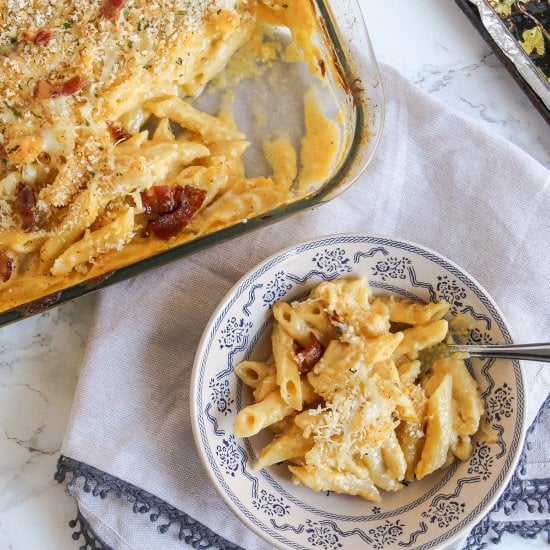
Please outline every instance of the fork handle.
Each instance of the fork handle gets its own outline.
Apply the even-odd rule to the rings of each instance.
[[[550,362],[550,343],[534,343],[522,345],[520,344],[507,345],[509,344],[491,345],[463,345],[457,344],[449,345],[450,351],[466,352],[475,357],[480,357],[508,359],[514,359],[544,362]]]

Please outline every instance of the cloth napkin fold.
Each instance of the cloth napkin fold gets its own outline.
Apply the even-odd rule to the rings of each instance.
[[[231,548],[234,544],[251,550],[271,548],[237,520],[221,499],[207,477],[194,444],[189,413],[189,384],[194,353],[209,317],[228,290],[249,268],[278,250],[306,239],[339,232],[360,231],[404,238],[437,250],[462,266],[481,282],[500,306],[518,342],[549,340],[550,222],[550,172],[515,146],[490,134],[422,92],[390,68],[384,67],[382,73],[387,102],[386,124],[381,144],[371,165],[355,185],[331,203],[190,256],[168,266],[108,288],[99,294],[95,324],[92,330],[62,451],[59,480],[68,472],[76,478],[70,485],[81,511],[83,532],[90,528],[108,545],[117,549],[168,549],[185,547],[179,536],[191,543]],[[532,421],[550,391],[550,371],[538,363],[527,366],[528,422]],[[548,477],[548,454],[544,456],[545,465],[533,477]],[[535,520],[548,521],[548,501]],[[529,512],[517,509],[517,521],[528,519]],[[547,441],[550,429],[546,420],[544,436]],[[103,491],[104,500],[92,495]]]

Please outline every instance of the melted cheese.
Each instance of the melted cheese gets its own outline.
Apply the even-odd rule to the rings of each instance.
[[[265,141],[263,144],[264,153],[269,164],[273,172],[273,180],[275,184],[281,188],[288,189],[292,186],[297,176],[297,157],[296,152],[289,138],[285,136],[272,141]]]
[[[300,178],[301,190],[324,181],[337,158],[331,148],[339,146],[338,129],[323,115],[312,92],[304,100],[306,135],[300,148],[301,176],[298,175],[297,154],[289,139],[282,137],[265,143],[265,155],[272,170],[272,178],[246,178],[242,157],[248,143],[237,130],[227,101],[216,118],[200,115],[199,123],[174,134],[165,115],[160,124],[164,126],[151,137],[143,128],[152,119],[151,102],[166,97],[197,96],[227,66],[219,82],[226,84],[254,75],[273,60],[286,58],[282,46],[270,34],[269,25],[288,26],[295,44],[295,58],[306,61],[312,74],[319,76],[319,52],[311,36],[318,30],[311,4],[308,0],[129,0],[116,21],[107,20],[100,13],[104,0],[45,0],[39,3],[8,0],[0,11],[0,156],[4,150],[8,158],[0,159],[0,247],[13,257],[15,269],[8,283],[0,283],[0,312],[194,239],[200,235],[250,218],[298,198],[293,183]],[[146,234],[140,193],[155,185],[194,185],[208,193],[203,207],[185,230],[166,241]],[[38,227],[27,234],[20,230],[21,218],[16,206],[17,183],[24,182],[34,186]],[[43,100],[33,97],[38,80],[60,85],[73,77],[85,78],[90,84],[72,94]],[[103,229],[125,212],[134,212],[133,228],[107,246]],[[107,122],[117,122],[135,137],[123,143],[114,143]],[[51,40],[38,45],[27,38],[43,28],[51,31]],[[224,130],[208,140],[202,125],[207,121]],[[327,153],[322,162],[312,152],[321,146]],[[78,264],[67,250],[87,251],[74,257],[84,259]],[[71,267],[62,263],[71,256]]]
[[[301,169],[299,184],[300,190],[307,192],[313,185],[319,183],[329,174],[336,161],[340,147],[340,131],[338,125],[326,117],[320,110],[315,89],[310,89],[305,95],[305,121],[306,133],[301,143],[300,159]]]
[[[400,344],[408,338],[418,338],[418,346],[432,350],[435,342],[422,336],[421,331],[438,335],[435,324],[445,322],[445,332],[434,339],[440,342],[446,337],[446,321],[421,322],[435,309],[447,309],[447,304],[420,304],[395,300],[391,312],[382,299],[372,296],[366,277],[352,279],[338,279],[318,285],[304,302],[276,303],[273,307],[275,330],[285,338],[272,338],[276,383],[280,376],[288,376],[295,366],[303,390],[307,389],[308,396],[296,406],[284,401],[284,382],[271,389],[270,396],[276,395],[288,409],[278,409],[288,420],[285,431],[261,452],[260,467],[288,460],[293,481],[319,491],[330,491],[360,496],[368,500],[381,500],[379,490],[396,491],[403,489],[405,480],[413,481],[449,465],[454,459],[467,460],[472,452],[472,437],[479,432],[483,409],[479,389],[464,363],[464,355],[456,353],[434,362],[428,376],[422,360],[410,360]],[[390,322],[400,318],[413,307],[417,313],[412,330],[390,332]],[[309,365],[300,358],[316,339],[326,345]],[[235,435],[244,437],[238,421],[247,417],[249,408],[245,407],[237,416]],[[344,335],[339,329],[342,319],[353,328],[351,337]],[[256,392],[255,412],[260,416],[265,404]],[[291,441],[287,448],[283,448],[282,441]],[[320,333],[320,341],[314,334],[316,328]],[[490,441],[483,427],[480,432]],[[261,426],[269,425],[269,418]]]

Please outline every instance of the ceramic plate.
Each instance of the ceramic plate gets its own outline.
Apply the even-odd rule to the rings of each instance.
[[[468,273],[435,252],[408,242],[380,237],[356,234],[332,236],[298,245],[264,261],[245,276],[227,295],[209,322],[196,355],[192,385],[191,406],[197,447],[212,481],[229,506],[256,533],[278,548],[329,550],[341,548],[405,549],[438,548],[467,533],[484,515],[505,487],[519,456],[523,439],[525,418],[524,383],[519,363],[505,360],[470,360],[469,365],[480,386],[488,420],[496,436],[496,443],[476,442],[471,459],[437,472],[397,493],[384,493],[381,503],[370,503],[359,498],[331,493],[318,493],[292,483],[286,466],[280,464],[256,473],[251,467],[261,449],[272,437],[267,432],[248,439],[236,439],[231,432],[237,412],[252,402],[251,392],[237,378],[232,369],[242,360],[264,356],[269,344],[270,308],[274,301],[299,299],[320,282],[346,276],[366,276],[375,293],[390,293],[413,300],[434,301],[444,299],[452,305],[451,315],[463,315],[472,327],[466,339],[469,343],[512,342],[510,333],[500,311],[486,292]]]

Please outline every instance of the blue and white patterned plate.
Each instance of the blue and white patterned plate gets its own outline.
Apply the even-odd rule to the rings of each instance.
[[[252,401],[251,393],[235,376],[233,369],[240,361],[262,355],[269,345],[270,307],[275,301],[301,298],[321,281],[343,276],[365,275],[376,293],[391,293],[414,300],[433,301],[443,299],[452,304],[451,315],[464,315],[472,327],[467,338],[472,343],[511,342],[510,334],[501,313],[483,288],[469,275],[450,261],[427,249],[404,241],[360,234],[332,236],[301,244],[266,260],[251,271],[230,291],[210,320],[196,355],[192,385],[191,406],[197,447],[214,484],[231,509],[253,530],[278,548],[329,550],[341,548],[375,548],[429,549],[444,546],[470,529],[488,510],[505,486],[518,459],[524,434],[524,381],[519,363],[501,360],[471,360],[471,368],[480,386],[487,413],[487,419],[497,437],[496,443],[477,442],[471,459],[435,473],[399,492],[384,494],[381,503],[369,503],[357,497],[314,492],[291,482],[286,466],[275,466],[260,472],[253,471],[251,465],[271,436],[265,433],[242,441],[231,434],[236,413]]]

